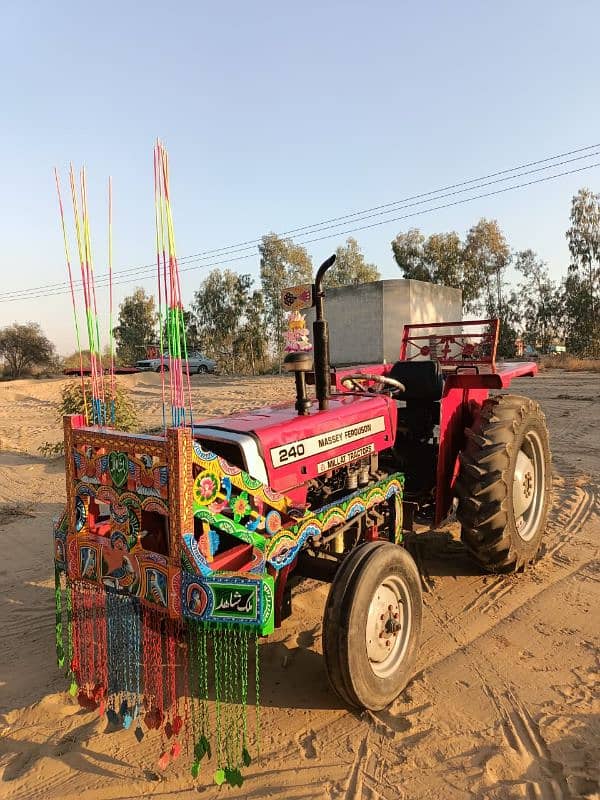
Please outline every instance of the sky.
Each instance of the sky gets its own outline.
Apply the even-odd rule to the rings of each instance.
[[[65,189],[69,161],[87,169],[96,274],[107,272],[107,179],[113,177],[114,271],[155,263],[152,146],[158,135],[168,148],[171,168],[171,193],[178,253],[184,268],[187,256],[307,225],[600,142],[597,55],[600,4],[582,1],[428,2],[341,2],[151,2],[21,2],[3,4],[0,31],[0,88],[4,111],[0,123],[2,153],[0,325],[34,320],[64,355],[76,349],[70,298],[63,286],[67,276],[53,173],[58,166]],[[548,264],[552,277],[559,278],[569,264],[566,240],[571,197],[582,185],[600,191],[600,166],[551,181],[354,232],[369,262],[375,262],[384,278],[401,277],[391,255],[390,241],[399,231],[418,226],[425,232],[456,230],[461,236],[482,217],[497,219],[513,249],[533,248]],[[189,302],[213,263],[258,277],[259,255],[253,247],[238,261],[218,255],[189,263],[181,276],[184,301]],[[306,245],[316,266],[344,242],[351,224],[331,230],[331,238]],[[155,279],[150,268],[143,277],[115,285],[115,308],[137,285],[155,293]],[[34,297],[16,301],[10,291],[42,287]],[[98,296],[103,329],[108,329],[106,290]],[[600,162],[592,157],[554,170],[561,171]]]

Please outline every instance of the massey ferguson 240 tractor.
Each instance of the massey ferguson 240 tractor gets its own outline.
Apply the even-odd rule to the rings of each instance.
[[[242,412],[194,426],[194,440],[289,500],[288,515],[277,535],[277,547],[267,547],[267,561],[275,577],[275,625],[291,611],[290,577],[310,577],[331,582],[323,623],[323,652],[332,689],[350,706],[380,710],[397,697],[411,676],[419,648],[422,614],[421,584],[417,566],[403,545],[404,520],[416,510],[437,526],[456,508],[463,543],[484,570],[515,573],[537,557],[551,501],[551,461],[545,417],[537,403],[527,397],[489,392],[508,388],[513,378],[537,374],[534,363],[495,364],[499,320],[406,325],[397,363],[337,369],[330,366],[328,328],[324,315],[323,276],[334,263],[335,255],[320,266],[313,287],[304,287],[304,306],[315,305],[316,319],[313,325],[314,359],[302,351],[288,354],[285,365],[295,373],[296,403]],[[283,297],[291,309],[298,296],[292,290]],[[239,558],[228,569],[245,569],[238,541]],[[315,385],[316,399],[309,399],[307,386]]]
[[[405,326],[398,362],[336,370],[330,364],[323,282],[334,256],[320,267],[314,284],[284,292],[283,303],[289,310],[315,305],[314,365],[301,315],[294,318],[302,327],[285,361],[295,377],[296,403],[262,408],[193,424],[173,408],[174,423],[160,435],[129,434],[109,427],[102,415],[91,425],[82,414],[64,418],[67,506],[54,528],[57,659],[71,677],[71,691],[85,708],[106,709],[111,722],[132,725],[140,742],[146,729],[162,728],[170,744],[158,761],[161,769],[182,750],[175,739],[189,715],[179,709],[190,701],[195,745],[192,772],[197,777],[201,758],[210,752],[207,717],[209,661],[214,678],[217,720],[217,783],[241,784],[240,764],[249,764],[245,722],[240,724],[235,704],[247,702],[249,640],[269,635],[291,611],[291,586],[305,576],[331,582],[322,628],[325,665],[333,689],[348,706],[380,710],[396,698],[412,675],[419,646],[422,616],[421,582],[416,564],[403,544],[414,513],[438,526],[455,508],[465,546],[486,571],[516,572],[537,557],[550,505],[551,462],[544,416],[536,403],[526,397],[488,393],[508,387],[513,377],[536,374],[536,364],[495,365],[498,320]],[[178,691],[177,664],[183,658],[190,692]],[[95,415],[101,402],[93,397]]]

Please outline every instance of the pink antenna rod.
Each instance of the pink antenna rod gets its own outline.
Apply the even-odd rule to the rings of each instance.
[[[55,166],[54,171],[61,221],[66,262],[69,280],[77,347],[79,355],[80,371],[84,409],[86,424],[89,424],[89,416],[84,375],[83,358],[76,303],[70,256],[70,251],[66,226],[58,172]]]
[[[115,403],[116,395],[115,370],[115,355],[113,325],[113,251],[112,245],[113,241],[112,236],[112,177],[109,176],[108,183],[108,262],[109,284],[109,340],[110,362],[110,422],[114,427],[116,419]]]
[[[177,257],[176,252],[173,219],[170,201],[169,186],[168,155],[161,143],[157,141],[154,152],[155,182],[155,217],[157,228],[157,261],[159,276],[159,293],[160,283],[161,259],[164,294],[164,302],[166,306],[166,328],[169,359],[169,375],[172,421],[174,428],[187,424],[185,406],[184,379],[184,364],[186,373],[189,407],[189,424],[193,422],[190,380],[184,317]],[[161,325],[161,350],[162,348],[162,323]]]

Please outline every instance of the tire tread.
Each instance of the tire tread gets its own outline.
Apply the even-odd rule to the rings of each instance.
[[[539,544],[539,540],[533,553],[522,552],[528,549],[516,547],[510,529],[508,503],[512,483],[509,473],[517,435],[527,417],[534,417],[542,428],[546,430],[545,417],[537,403],[529,398],[516,395],[498,395],[485,400],[475,423],[465,430],[466,445],[459,457],[459,472],[455,485],[455,493],[458,498],[457,517],[461,525],[461,537],[464,544],[477,561],[488,571],[505,572],[516,571],[535,558]],[[546,511],[549,504],[549,494],[546,499]]]

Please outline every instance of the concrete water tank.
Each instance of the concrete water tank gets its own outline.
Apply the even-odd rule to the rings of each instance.
[[[405,279],[396,279],[328,289],[325,296],[325,316],[329,323],[331,364],[336,366],[369,363],[395,362],[399,357],[402,333],[404,324],[462,320],[462,290],[421,281]],[[306,314],[309,329],[312,334],[312,322],[314,318],[314,309],[309,309]]]

